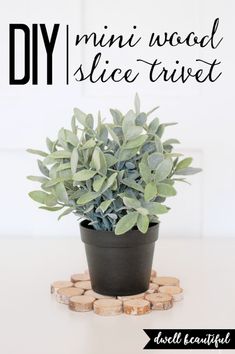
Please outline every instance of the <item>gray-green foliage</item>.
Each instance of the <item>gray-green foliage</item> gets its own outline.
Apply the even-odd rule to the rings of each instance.
[[[162,139],[166,127],[176,123],[160,123],[156,117],[147,123],[148,116],[156,110],[154,109],[146,113],[140,111],[140,102],[137,94],[135,100],[135,108],[130,110],[125,115],[116,109],[110,109],[113,123],[105,123],[98,113],[98,122],[95,127],[93,115],[84,113],[75,107],[71,123],[71,129],[60,129],[56,140],[46,139],[47,153],[42,151],[29,149],[28,152],[39,155],[38,166],[42,176],[27,176],[30,180],[39,182],[41,189],[28,193],[32,199],[41,204],[40,208],[50,211],[62,211],[59,218],[72,212],[80,218],[88,219],[93,227],[98,230],[114,230],[117,235],[122,234],[136,226],[142,233],[146,233],[150,223],[157,223],[159,215],[167,212],[169,208],[163,204],[166,198],[176,195],[176,191],[174,187],[175,181],[185,182],[185,178],[179,177],[196,173],[201,169],[191,167],[192,157],[179,160],[181,155],[173,152],[173,145],[180,142],[175,139]]]

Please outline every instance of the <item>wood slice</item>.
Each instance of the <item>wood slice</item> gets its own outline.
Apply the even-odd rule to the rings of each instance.
[[[154,310],[165,310],[170,309],[173,305],[173,300],[172,296],[168,294],[158,293],[154,293],[152,294],[147,294],[145,297],[146,300],[150,301],[151,305],[151,308]]]
[[[160,286],[166,286],[164,285],[171,286],[179,286],[180,284],[179,279],[178,279],[174,277],[164,276],[160,276],[155,278],[154,279],[153,277],[152,282],[158,284]]]
[[[139,294],[124,296],[118,296],[117,298],[122,301],[130,300],[135,299],[140,299],[138,298],[142,299],[140,298],[144,299],[145,295],[145,293],[139,293]]]
[[[57,293],[57,291],[61,288],[72,287],[73,285],[73,283],[69,281],[56,281],[51,284],[51,294]]]
[[[95,301],[93,306],[94,308],[94,312],[99,315],[105,316],[109,316],[118,315],[122,313],[122,301],[117,299],[99,299]]]
[[[91,282],[89,281],[80,281],[75,283],[74,282],[74,286],[77,288],[84,289],[84,290],[88,290],[92,289],[91,286]]]
[[[157,277],[157,273],[156,270],[152,269],[150,279],[151,282],[152,280],[152,279]]]
[[[90,280],[90,277],[88,273],[79,273],[75,274],[72,274],[71,277],[71,282],[75,283],[79,281],[86,281]]]
[[[83,291],[85,290],[73,287],[70,287],[66,288],[62,288],[57,291],[56,296],[56,300],[60,303],[68,305],[69,303],[69,299],[73,296],[81,295],[85,292]]]
[[[87,295],[92,296],[96,299],[109,299],[107,298],[115,299],[115,297],[114,296],[110,296],[99,294],[92,290],[87,290],[84,295]]]
[[[151,310],[150,306],[150,302],[144,299],[133,299],[131,300],[126,300],[123,304],[124,313],[130,315],[143,315],[150,312]]]
[[[93,304],[95,300],[95,298],[91,296],[85,295],[82,295],[78,296],[72,296],[69,300],[69,309],[73,311],[80,312],[84,312],[91,311],[93,308]]]
[[[155,283],[151,283],[149,284],[149,288],[146,292],[146,294],[154,293],[158,292],[159,286],[159,285]]]
[[[157,277],[157,273],[156,270],[152,269],[151,274],[151,279],[153,277]]]
[[[159,293],[162,293],[171,295],[173,297],[173,301],[181,301],[183,298],[183,289],[177,286],[161,286],[159,289]]]

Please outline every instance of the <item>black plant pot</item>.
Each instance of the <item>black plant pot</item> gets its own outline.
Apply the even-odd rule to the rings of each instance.
[[[145,235],[136,229],[134,229],[120,236],[115,235],[114,232],[95,230],[89,225],[87,219],[80,223],[81,238],[85,245],[86,254],[91,281],[92,289],[98,293],[113,296],[121,296],[137,294],[145,291],[148,289],[151,273],[155,242],[158,237],[159,224],[152,224]]]

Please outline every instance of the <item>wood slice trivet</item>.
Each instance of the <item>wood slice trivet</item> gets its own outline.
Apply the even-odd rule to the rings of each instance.
[[[168,294],[158,293],[154,293],[152,294],[147,294],[145,297],[146,300],[150,301],[151,305],[151,308],[154,310],[165,310],[170,309],[173,305],[173,300],[172,296]]]
[[[159,286],[159,285],[155,283],[151,283],[149,284],[149,288],[146,292],[146,294],[154,293],[158,292]]]
[[[157,273],[156,270],[152,269],[151,274],[151,278],[156,277],[157,277]]]
[[[162,293],[171,295],[173,297],[173,301],[181,301],[183,298],[183,289],[177,286],[161,286],[159,289],[159,293]]]
[[[71,282],[75,283],[79,281],[89,281],[90,279],[90,277],[88,273],[80,273],[76,274],[72,274],[71,277]]]
[[[130,300],[126,300],[123,304],[124,313],[130,315],[143,315],[150,312],[151,310],[150,306],[150,302],[146,300],[142,299],[134,299]]]
[[[84,295],[88,295],[94,297],[96,299],[115,299],[115,297],[113,296],[109,296],[100,294],[95,292],[96,291],[91,290],[87,290]]]
[[[69,309],[78,312],[84,312],[91,311],[93,308],[93,304],[95,300],[95,298],[91,296],[83,295],[79,296],[74,296],[69,299]]]
[[[96,314],[104,316],[109,316],[118,315],[122,313],[122,301],[117,299],[99,299],[95,301],[93,307]]]
[[[74,286],[77,288],[84,289],[84,290],[88,290],[92,289],[91,284],[91,282],[89,281],[80,281],[75,283],[74,282]]]
[[[57,292],[60,288],[72,287],[73,285],[74,284],[70,281],[56,281],[52,283],[51,286],[51,294],[53,294]]]
[[[69,300],[72,296],[76,296],[81,295],[85,292],[83,291],[85,290],[73,287],[69,287],[67,288],[62,288],[57,291],[56,296],[56,300],[60,303],[68,305],[69,304]]]
[[[166,276],[159,276],[157,277],[152,279],[152,282],[158,284],[160,286],[166,286],[164,285],[171,286],[179,286],[180,284],[179,279],[178,279],[174,277]]]
[[[142,299],[141,298],[143,299],[145,297],[145,293],[140,293],[138,294],[131,295],[125,296],[118,296],[117,298],[122,301],[130,300],[135,299],[140,299],[138,298]]]

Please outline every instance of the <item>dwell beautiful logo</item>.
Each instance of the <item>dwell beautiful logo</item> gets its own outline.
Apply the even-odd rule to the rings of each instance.
[[[51,26],[42,23],[29,25],[24,23],[9,25],[9,85],[25,85],[30,84],[37,85],[44,84],[51,85],[56,84],[56,76],[54,72],[54,67],[58,58],[55,53],[59,41],[65,58],[65,62],[62,70],[65,85],[76,82],[88,81],[94,84],[98,82],[104,83],[111,81],[115,83],[122,81],[130,84],[142,78],[156,84],[161,81],[168,82],[169,84],[180,83],[184,84],[191,81],[196,81],[199,85],[207,81],[215,83],[222,76],[221,65],[221,60],[217,58],[217,50],[223,39],[219,33],[219,17],[208,23],[208,32],[200,36],[194,31],[181,35],[177,30],[163,33],[159,31],[149,33],[146,37],[141,35],[141,27],[136,25],[131,26],[128,33],[113,34],[111,26],[103,25],[98,28],[96,32],[77,34],[72,33],[69,25],[63,25],[56,23]],[[81,62],[71,64],[71,59],[77,47],[85,51],[88,46],[98,51],[86,60],[86,66]],[[118,56],[125,55],[127,63],[124,70],[121,66],[115,66],[110,59],[107,49],[103,54],[103,48],[114,48]],[[191,47],[198,47],[198,56],[188,62],[184,62],[185,50],[190,50]],[[139,53],[144,54],[134,59],[126,54],[125,51],[136,47],[140,47]],[[171,50],[170,65],[165,63],[161,56],[165,47]],[[147,58],[144,49],[146,45],[152,52],[157,54],[154,60]],[[39,72],[38,68],[42,59],[41,55],[42,51],[46,56],[46,64],[43,68],[44,72]],[[174,48],[181,47],[183,60],[175,56]],[[208,51],[204,49],[210,49],[210,59],[205,58]],[[20,45],[21,51],[16,51]],[[21,41],[19,45],[19,36]]]

